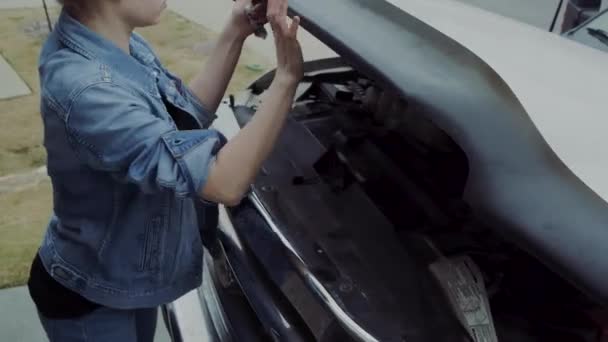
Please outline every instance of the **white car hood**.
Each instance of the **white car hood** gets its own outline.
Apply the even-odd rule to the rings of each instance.
[[[490,65],[506,82],[514,92],[548,143],[567,166],[583,181],[604,199],[608,201],[608,157],[605,151],[608,147],[608,54],[588,47],[526,24],[451,0],[387,0],[392,4],[423,21],[466,47]]]
[[[387,0],[389,2],[455,40],[481,58],[501,76],[513,91],[543,136],[562,161],[588,186],[608,202],[608,178],[604,175],[608,170],[608,157],[604,157],[604,150],[608,148],[608,111],[606,106],[608,99],[608,54],[526,24],[468,5],[452,0]],[[333,51],[323,48],[317,57],[334,56]],[[309,46],[304,43],[303,50]]]

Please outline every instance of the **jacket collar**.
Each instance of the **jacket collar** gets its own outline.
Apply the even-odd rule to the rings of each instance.
[[[69,15],[67,11],[63,10],[58,20],[56,27],[58,36],[62,43],[75,52],[91,60],[96,60],[103,64],[108,66],[125,77],[145,86],[153,95],[158,95],[156,84],[156,76],[159,72],[156,57],[140,37],[133,33],[130,39],[130,55],[121,49],[109,40],[96,33]]]

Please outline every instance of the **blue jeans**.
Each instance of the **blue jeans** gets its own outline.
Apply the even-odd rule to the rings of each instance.
[[[48,337],[51,342],[147,342],[153,342],[156,329],[157,317],[157,308],[145,309],[121,310],[102,307],[90,313],[75,319],[48,319],[39,313],[39,318]]]

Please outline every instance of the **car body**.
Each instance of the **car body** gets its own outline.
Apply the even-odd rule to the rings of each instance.
[[[603,95],[608,73],[608,54],[518,22],[449,0],[400,0],[378,1],[348,0],[291,0],[289,9],[303,18],[302,26],[336,52],[339,57],[307,62],[293,109],[272,155],[267,159],[247,198],[234,208],[220,207],[217,247],[205,255],[203,286],[163,308],[174,340],[245,341],[551,341],[600,341],[605,338],[608,261],[602,254],[608,242],[608,160],[602,157],[608,121]],[[253,83],[247,90],[224,101],[214,127],[233,137],[254,113],[273,77],[271,72]]]

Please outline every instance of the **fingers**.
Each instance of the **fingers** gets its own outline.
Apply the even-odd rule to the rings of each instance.
[[[274,33],[279,35],[282,37],[292,38],[296,38],[297,34],[300,24],[301,20],[299,16],[295,16],[294,18],[290,20],[286,17],[280,18],[273,18],[270,22]],[[290,22],[288,25],[288,20]]]
[[[243,8],[251,3],[251,0],[237,0],[235,1],[237,5],[238,6],[244,7]]]
[[[288,34],[289,28],[287,22],[287,17],[285,16],[280,16],[278,17],[273,17],[269,18],[272,29],[275,34],[279,34],[280,36],[284,36]]]
[[[287,17],[288,9],[288,1],[286,0],[280,2],[280,15],[283,15]]]
[[[300,18],[299,16],[295,16],[292,20],[292,21],[289,27],[289,36],[293,38],[297,37],[297,34],[300,23]]]
[[[258,3],[254,5],[252,10],[248,15],[250,20],[252,20],[255,24],[259,25],[263,25],[267,23],[268,21],[266,15],[266,4],[264,3]]]
[[[262,18],[266,19],[267,7],[266,3],[258,3],[253,6],[253,15],[257,18]]]
[[[282,17],[287,15],[287,0],[268,0],[267,3],[267,16],[270,22],[274,18]]]
[[[295,38],[297,36],[297,32],[300,25],[300,18],[295,16],[289,25],[288,22],[287,16],[288,8],[288,0],[267,0],[266,4],[267,18],[270,23],[276,39],[278,34],[281,37],[291,37]]]

